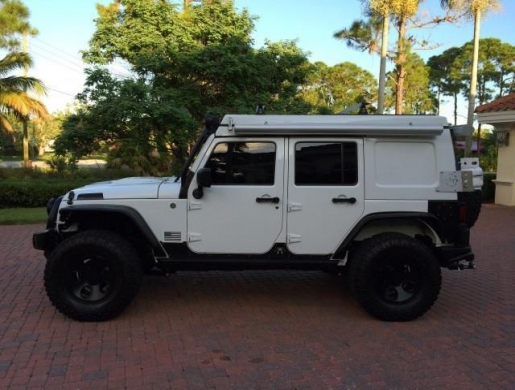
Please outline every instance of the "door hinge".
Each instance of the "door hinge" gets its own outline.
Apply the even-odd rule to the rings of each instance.
[[[201,241],[202,239],[202,235],[197,233],[188,233],[188,242],[194,242]]]
[[[300,203],[291,202],[289,203],[288,204],[288,212],[301,211],[302,209],[302,204]]]
[[[202,209],[202,203],[195,202],[191,202],[190,200],[188,208],[189,211],[199,210]]]
[[[301,235],[292,234],[288,234],[287,237],[287,242],[290,243],[294,243],[301,242],[302,240]]]

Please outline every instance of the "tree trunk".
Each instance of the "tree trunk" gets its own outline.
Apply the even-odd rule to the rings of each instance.
[[[23,120],[23,166],[26,168],[32,167],[31,166],[29,151],[28,126],[28,117],[24,117]],[[28,54],[28,33],[26,30],[23,34],[22,49],[23,53]],[[28,77],[28,66],[26,63],[23,68],[23,77]],[[27,92],[27,88],[25,86],[25,92]]]
[[[403,99],[404,83],[406,74],[405,65],[406,60],[405,45],[405,41],[406,25],[404,17],[400,17],[398,23],[399,30],[398,41],[398,54],[396,62],[397,77],[396,88],[396,94],[395,115],[403,115]]]
[[[389,23],[389,19],[388,15],[383,17],[382,33],[381,52],[380,70],[379,77],[378,103],[378,107],[377,114],[383,114],[384,112],[385,87],[386,81],[386,66],[388,43]]]
[[[474,118],[474,113],[477,91],[477,81],[479,49],[479,37],[480,33],[481,13],[478,9],[475,13],[474,24],[474,45],[472,67],[472,73],[471,78],[469,100],[467,122],[468,125],[472,125]],[[471,152],[472,140],[472,136],[468,136],[466,139],[465,152],[465,156],[469,156]]]
[[[454,125],[457,125],[458,109],[458,93],[456,92],[454,92]]]
[[[437,98],[437,114],[440,115],[441,102],[441,98],[442,92],[440,87],[438,87]]]

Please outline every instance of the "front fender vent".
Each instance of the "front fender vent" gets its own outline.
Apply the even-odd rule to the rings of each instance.
[[[102,200],[104,199],[103,194],[104,193],[82,193],[77,196],[77,200]]]
[[[178,232],[164,232],[164,241],[167,242],[182,242],[182,236],[180,231]]]

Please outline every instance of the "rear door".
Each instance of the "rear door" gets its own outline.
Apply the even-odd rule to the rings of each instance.
[[[289,165],[288,169],[287,242],[288,249],[295,254],[332,254],[352,227],[360,218],[364,210],[364,186],[363,139],[320,139],[315,141],[298,138],[291,138],[288,145]]]

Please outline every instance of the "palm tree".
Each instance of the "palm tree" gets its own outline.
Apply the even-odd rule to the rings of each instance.
[[[335,38],[341,39],[346,41],[348,47],[362,51],[368,51],[370,54],[376,52],[381,55],[379,77],[378,101],[377,114],[383,114],[386,79],[386,65],[388,46],[389,24],[389,18],[390,14],[389,7],[389,0],[361,0],[365,10],[365,15],[369,17],[369,21],[361,20],[355,20],[349,29],[344,29],[334,34]]]
[[[396,65],[396,97],[395,114],[402,114],[402,104],[404,88],[404,82],[406,75],[405,65],[407,53],[406,42],[406,25],[409,19],[416,14],[419,6],[420,0],[370,0],[368,1],[362,1],[365,6],[365,14],[369,17],[368,21],[360,20],[354,21],[350,28],[342,30],[334,35],[335,37],[346,41],[348,46],[357,50],[373,52],[379,52],[379,36],[381,36],[381,61],[379,81],[379,113],[381,113],[384,94],[386,59],[387,55],[389,17],[395,18],[395,23],[398,30],[398,34],[396,55],[393,59]]]
[[[45,88],[40,80],[30,77],[9,75],[13,72],[29,67],[32,63],[31,59],[27,54],[19,52],[11,52],[0,60],[0,129],[12,132],[13,128],[8,119],[9,114],[19,120],[27,120],[33,118],[39,118],[44,119],[48,117],[48,113],[46,107],[38,100],[30,96],[29,91],[39,95],[45,93]]]
[[[441,0],[441,5],[443,8],[452,9],[459,11],[463,11],[465,15],[474,20],[474,43],[472,63],[471,81],[470,86],[468,111],[467,120],[467,124],[472,125],[473,121],[476,97],[477,93],[477,78],[479,51],[479,40],[481,19],[482,15],[490,11],[498,10],[500,8],[500,4],[499,0]],[[465,152],[465,156],[470,155],[472,141],[471,137],[467,137]]]
[[[370,8],[382,17],[382,27],[381,50],[381,54],[379,78],[378,101],[378,114],[383,114],[384,110],[385,89],[386,83],[386,65],[388,45],[389,25],[390,9],[389,2],[384,0],[370,0]]]
[[[420,1],[421,0],[383,0],[383,2],[388,1],[390,11],[395,18],[398,31],[397,50],[397,55],[395,59],[397,77],[396,78],[396,94],[395,113],[400,116],[403,112],[404,83],[406,76],[406,65],[409,47],[406,47],[408,43],[406,39],[406,25],[409,19],[417,13]]]

